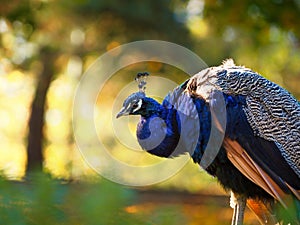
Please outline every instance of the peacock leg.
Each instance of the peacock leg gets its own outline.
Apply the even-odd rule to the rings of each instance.
[[[238,204],[238,209],[236,221],[236,225],[241,225],[243,224],[244,214],[246,206],[246,198],[244,197],[238,197],[237,202],[238,202],[237,206]]]
[[[242,225],[243,223],[244,213],[246,205],[246,198],[242,196],[237,195],[232,192],[231,191],[230,205],[234,210],[231,225]]]
[[[231,225],[236,225],[237,210],[237,203],[234,207],[233,205],[233,211],[234,209],[233,213]]]
[[[237,212],[237,200],[234,193],[232,192],[231,191],[230,204],[231,208],[233,208],[233,213],[231,225],[235,225],[236,224]]]

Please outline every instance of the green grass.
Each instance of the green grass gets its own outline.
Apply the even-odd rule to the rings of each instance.
[[[126,210],[127,207],[134,205],[137,199],[136,191],[128,187],[116,184],[103,179],[95,178],[89,178],[88,180],[77,182],[67,182],[60,180],[54,179],[45,174],[32,176],[30,181],[23,182],[0,179],[0,224],[11,225],[97,225],[121,224],[124,225],[128,224],[133,225],[138,224],[153,225],[186,224],[185,217],[178,207],[174,206],[166,206],[154,208],[153,210],[139,210],[133,213]]]
[[[212,203],[206,200],[201,204],[193,202],[185,202],[178,201],[174,203],[154,200],[159,200],[162,195],[152,196],[150,199],[141,197],[141,193],[131,188],[113,183],[104,179],[96,178],[91,178],[74,182],[68,182],[51,178],[50,176],[44,174],[31,177],[30,181],[23,182],[11,181],[0,178],[0,225],[77,225],[139,225],[159,225],[204,224],[208,225],[223,224],[230,224],[232,209],[217,201]],[[254,222],[254,218],[248,216],[247,222],[249,221]]]
[[[86,224],[90,225],[97,224],[134,224],[139,222],[132,215],[125,212],[124,208],[134,200],[134,192],[128,188],[103,180],[95,180],[78,183],[64,183],[61,181],[52,179],[47,176],[42,175],[29,182],[15,182],[3,180],[0,181],[0,224],[31,225],[38,225],[42,224],[46,225],[67,224]]]

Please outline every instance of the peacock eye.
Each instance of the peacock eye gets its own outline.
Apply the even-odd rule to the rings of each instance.
[[[140,109],[142,105],[142,101],[140,98],[138,101],[133,103],[132,107],[133,111],[134,112]]]

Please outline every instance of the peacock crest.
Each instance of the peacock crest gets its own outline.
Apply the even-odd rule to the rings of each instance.
[[[149,75],[149,73],[147,72],[139,72],[138,74],[137,72],[137,76],[136,74],[135,80],[138,84],[139,92],[145,93],[146,86],[147,82],[147,78]]]

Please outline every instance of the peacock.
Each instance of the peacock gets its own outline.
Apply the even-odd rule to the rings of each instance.
[[[206,68],[184,82],[167,95],[161,104],[152,98],[146,96],[145,89],[147,73],[138,73],[136,78],[139,86],[139,91],[128,96],[116,118],[127,115],[140,115],[141,119],[138,124],[136,133],[138,141],[142,148],[152,154],[160,157],[171,158],[188,152],[195,163],[200,164],[210,175],[214,176],[225,189],[231,192],[230,204],[233,208],[232,225],[243,224],[244,212],[246,205],[256,213],[261,224],[300,224],[300,104],[289,92],[255,72],[243,66],[236,66],[232,59],[227,59],[219,66]]]

